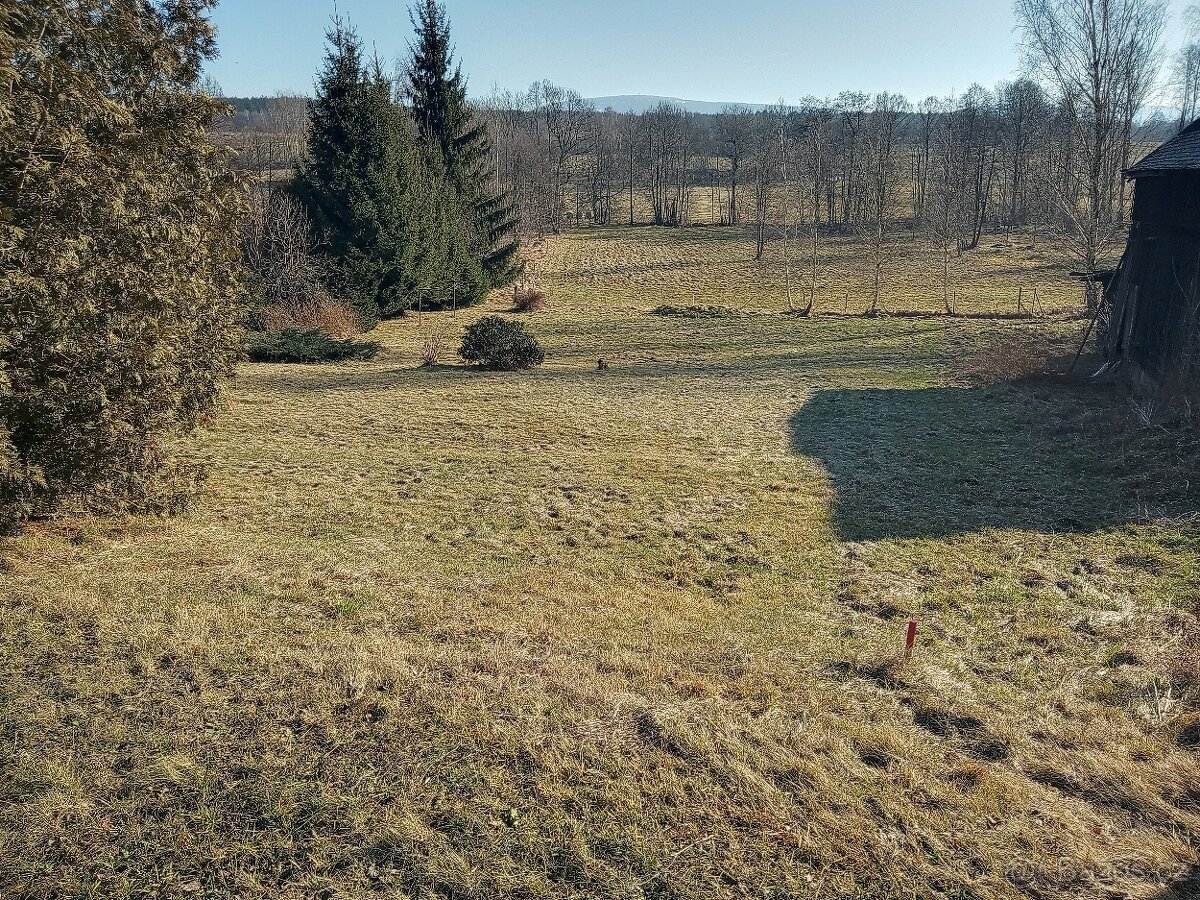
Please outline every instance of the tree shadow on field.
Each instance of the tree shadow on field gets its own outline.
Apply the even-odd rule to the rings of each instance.
[[[1127,521],[1130,508],[1098,461],[1105,448],[1088,443],[1078,430],[1062,423],[1077,411],[1065,396],[1041,396],[1009,388],[944,388],[833,390],[819,392],[790,419],[792,444],[797,453],[819,460],[830,474],[836,494],[835,523],[843,540],[875,540],[887,538],[936,538],[989,528],[1029,530],[1050,533],[1086,532]]]
[[[1185,874],[1176,881],[1168,885],[1161,893],[1154,896],[1153,900],[1187,900],[1193,898],[1200,897],[1200,865],[1195,865]]]

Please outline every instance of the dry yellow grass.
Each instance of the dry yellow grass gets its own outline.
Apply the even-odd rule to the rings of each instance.
[[[768,253],[762,260],[753,260],[754,242],[750,229],[698,228],[686,229],[686,251],[681,252],[678,231],[653,227],[591,229],[584,240],[601,246],[597,253],[579,252],[571,280],[610,302],[649,305],[651,300],[684,305],[721,305],[758,311],[787,310],[784,245],[773,228]],[[985,234],[980,249],[952,258],[950,291],[953,310],[965,314],[992,313],[1014,314],[1035,305],[1046,315],[1078,314],[1083,303],[1078,285],[1063,277],[1069,266],[1052,244],[1025,233],[1011,236]],[[884,312],[939,312],[943,310],[942,256],[927,240],[903,230],[889,235],[880,306]],[[815,308],[816,313],[861,314],[870,304],[873,282],[873,266],[860,239],[852,235],[821,235]],[[806,306],[812,270],[805,236],[791,237],[793,302],[800,307]]]
[[[288,304],[271,304],[263,308],[258,315],[258,324],[264,332],[272,332],[286,329],[319,330],[335,338],[346,339],[356,336],[363,331],[354,309],[349,303],[328,298],[323,298],[311,302]]]
[[[637,230],[572,234],[544,247],[534,279],[549,305],[524,319],[548,350],[547,365],[528,374],[486,374],[451,365],[417,368],[424,326],[415,316],[376,330],[386,349],[375,361],[320,368],[246,365],[217,424],[186,450],[212,467],[204,503],[176,521],[67,520],[36,525],[4,546],[0,585],[0,892],[6,897],[979,897],[1154,897],[1189,873],[1200,831],[1200,767],[1179,736],[1166,674],[1197,586],[1197,535],[1184,486],[1139,477],[1137,446],[1111,464],[1093,441],[1110,402],[1102,390],[1064,384],[970,385],[954,374],[960,358],[1031,327],[1067,348],[1079,325],[954,319],[792,319],[744,259],[745,239],[728,232]],[[740,310],[704,320],[651,315],[650,308],[695,302]],[[977,304],[1010,291],[999,255],[981,277]],[[915,659],[897,660],[907,615],[921,622]],[[458,329],[482,311],[438,315]]]

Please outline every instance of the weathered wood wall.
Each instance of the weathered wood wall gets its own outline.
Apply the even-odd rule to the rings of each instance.
[[[1109,296],[1112,302],[1107,339],[1109,359],[1132,361],[1155,379],[1200,370],[1200,344],[1198,332],[1200,305],[1197,282],[1200,275],[1200,171],[1179,172],[1138,178],[1129,243],[1118,273],[1110,285]]]

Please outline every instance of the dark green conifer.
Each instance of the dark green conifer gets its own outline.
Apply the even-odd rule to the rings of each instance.
[[[328,35],[329,49],[310,109],[309,155],[295,178],[295,193],[306,204],[337,268],[339,282],[331,287],[353,303],[366,324],[422,303],[432,307],[479,300],[486,289],[480,268],[462,264],[469,257],[465,238],[446,219],[443,208],[454,205],[454,194],[437,171],[432,171],[416,148],[412,126],[402,108],[394,102],[393,87],[378,61],[365,62],[360,37],[348,26],[337,20]]]
[[[441,164],[447,180],[456,192],[471,238],[471,247],[492,287],[510,283],[520,272],[514,208],[505,192],[497,190],[491,160],[491,147],[485,123],[476,121],[466,101],[466,82],[454,61],[448,20],[444,6],[433,0],[424,0],[410,14],[418,37],[413,47],[407,87],[413,115],[420,135],[435,162]]]
[[[295,193],[306,204],[337,268],[337,283],[331,287],[352,303],[366,324],[376,322],[381,315],[405,304],[406,289],[419,274],[416,240],[404,240],[403,225],[417,226],[405,209],[408,193],[406,180],[415,173],[401,171],[403,152],[390,121],[390,91],[367,73],[360,40],[354,30],[338,20],[327,34],[328,48],[324,70],[319,77],[316,96],[310,105],[309,155],[295,178]]]

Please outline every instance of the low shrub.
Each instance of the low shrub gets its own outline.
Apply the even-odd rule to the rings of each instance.
[[[256,334],[251,337],[249,352],[250,360],[258,362],[289,363],[316,363],[349,360],[370,360],[380,351],[381,345],[375,342],[333,338],[319,329],[285,328],[277,331]]]
[[[532,368],[544,362],[544,353],[536,340],[521,323],[510,321],[496,315],[490,315],[482,318],[468,327],[459,350],[459,355],[464,361],[496,370],[509,371]]]
[[[666,316],[672,316],[684,318],[717,318],[738,316],[737,311],[723,306],[703,306],[699,305],[687,306],[663,305],[653,310],[653,315]]]
[[[251,215],[247,217],[242,230],[242,260],[250,276],[250,308],[249,327],[254,331],[273,332],[291,328],[303,330],[318,329],[336,338],[349,338],[361,332],[359,315],[350,303],[335,299],[327,289],[334,278],[333,263],[324,252],[308,212],[288,191],[275,187],[260,187],[251,192]]]
[[[514,289],[513,300],[513,311],[518,312],[538,312],[544,308],[546,299],[545,293],[535,288]]]
[[[445,323],[439,323],[430,326],[424,330],[421,340],[420,358],[422,367],[431,367],[439,364],[444,350],[449,329]]]
[[[1050,375],[1060,366],[1060,356],[1070,348],[1045,332],[1033,329],[1009,329],[990,334],[970,343],[952,364],[958,375],[974,385],[985,385],[1018,381]]]

